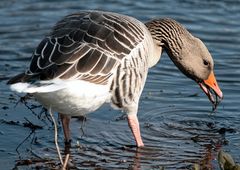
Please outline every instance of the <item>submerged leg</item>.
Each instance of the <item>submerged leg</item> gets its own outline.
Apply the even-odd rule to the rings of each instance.
[[[128,115],[128,121],[129,127],[130,127],[133,134],[134,138],[136,142],[137,147],[141,147],[144,146],[141,136],[139,124],[138,119],[136,114],[130,114],[132,115]]]
[[[68,145],[70,145],[71,141],[70,129],[69,124],[70,126],[70,122],[71,116],[67,116],[63,114],[59,113],[60,115],[61,120],[63,128],[65,140],[65,144]]]

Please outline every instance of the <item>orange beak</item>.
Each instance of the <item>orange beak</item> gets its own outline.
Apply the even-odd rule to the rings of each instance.
[[[209,76],[207,80],[204,80],[204,83],[210,87],[210,88],[214,90],[218,97],[221,99],[223,98],[223,94],[218,85],[215,77],[213,71],[212,71]]]
[[[209,76],[206,80],[203,80],[203,82],[200,82],[198,83],[201,88],[205,93],[208,97],[211,102],[212,102],[213,106],[213,110],[214,110],[218,107],[217,106],[219,103],[223,98],[223,94],[218,85],[215,77],[213,71],[212,71]],[[216,97],[214,100],[213,91],[214,92]],[[217,99],[219,98],[220,100]]]

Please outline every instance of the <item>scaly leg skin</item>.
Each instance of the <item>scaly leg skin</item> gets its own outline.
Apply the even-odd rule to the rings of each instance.
[[[128,115],[128,123],[131,130],[133,134],[134,138],[136,142],[137,147],[142,147],[144,146],[141,136],[139,124],[138,119],[136,114],[130,114],[132,115]]]
[[[70,128],[69,126],[70,122],[71,116],[67,116],[63,114],[59,113],[61,120],[63,128],[65,140],[65,145],[69,145],[69,146],[71,145],[71,141]]]

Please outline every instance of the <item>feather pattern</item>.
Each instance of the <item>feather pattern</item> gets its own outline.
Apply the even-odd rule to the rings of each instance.
[[[105,86],[106,96],[111,95],[105,99],[110,101],[113,106],[124,110],[128,113],[136,113],[140,96],[148,73],[148,68],[160,59],[161,48],[157,47],[154,43],[151,34],[143,23],[131,17],[115,13],[98,11],[82,11],[82,12],[66,16],[54,26],[52,30],[40,43],[34,52],[32,58],[29,68],[25,73],[18,76],[9,81],[9,85],[19,82],[23,82],[22,86],[18,85],[11,87],[17,87],[17,91],[24,91],[29,92],[29,87],[31,92],[35,91],[35,95],[40,102],[47,108],[50,104],[47,96],[52,96],[56,95],[56,99],[52,99],[53,105],[56,106],[54,109],[59,112],[63,112],[63,110],[58,108],[57,104],[61,98],[58,99],[60,93],[68,96],[69,99],[75,97],[65,93],[72,90],[70,89],[59,92],[53,92],[54,82],[58,90],[62,87],[69,88],[72,81],[92,83],[91,87],[98,88]],[[85,93],[81,92],[84,89],[80,89],[76,93],[78,100],[83,100]],[[85,107],[74,100],[67,104],[71,106],[74,102],[75,108]],[[77,110],[73,110],[68,106],[69,111],[65,114],[77,113]],[[45,92],[44,94],[37,94],[39,89]],[[43,89],[37,85],[40,81],[40,85],[44,84]],[[96,101],[96,103],[101,103],[105,101]],[[25,82],[31,82],[26,86]],[[59,86],[59,82],[62,82],[62,86]],[[41,83],[43,81],[47,81],[47,83]],[[51,94],[47,94],[48,89]],[[90,101],[95,99],[89,98]]]
[[[122,61],[124,57],[126,57],[136,45],[143,41],[144,37],[143,29],[132,23],[133,18],[117,15],[113,13],[100,12],[96,11],[84,11],[79,13],[67,16],[56,24],[50,34],[45,38],[40,43],[33,54],[31,63],[29,68],[26,72],[26,75],[32,76],[35,80],[37,76],[41,80],[46,80],[55,78],[66,79],[78,79],[87,81],[98,84],[108,84],[108,77],[115,73],[115,70]]]

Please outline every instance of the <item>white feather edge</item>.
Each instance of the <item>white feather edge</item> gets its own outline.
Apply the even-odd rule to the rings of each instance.
[[[76,91],[83,90],[90,94],[95,94],[104,93],[106,94],[108,88],[106,88],[106,85],[98,85],[81,80],[70,80],[52,79],[54,80],[40,81],[32,84],[30,83],[17,83],[10,85],[10,89],[19,93],[47,93],[57,91],[63,89],[68,89],[72,91]]]
[[[39,81],[36,83],[17,83],[11,85],[10,88],[13,91],[15,91],[19,93],[40,93],[51,92],[56,91],[62,89],[66,87],[66,83],[63,83],[63,81],[60,81],[56,79],[56,80],[43,81]]]

